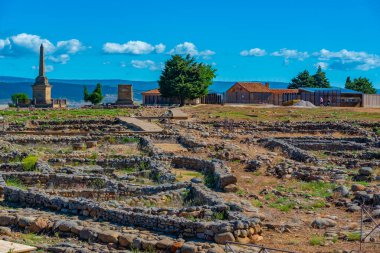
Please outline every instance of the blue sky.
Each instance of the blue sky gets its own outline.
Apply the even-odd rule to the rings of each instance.
[[[242,80],[264,80],[289,82],[291,78],[304,69],[315,72],[317,64],[324,67],[332,84],[342,86],[347,75],[354,77],[365,76],[371,79],[377,88],[380,88],[380,0],[335,0],[303,1],[299,0],[277,1],[272,0],[260,1],[249,0],[219,1],[204,0],[180,1],[156,0],[157,1],[99,0],[67,0],[63,1],[51,0],[23,0],[0,0],[0,75],[27,77],[35,77],[37,73],[38,55],[37,50],[40,42],[45,44],[49,78],[80,79],[108,79],[157,80],[164,62],[174,53],[190,53],[199,60],[214,65],[217,70],[217,80],[233,81]]]

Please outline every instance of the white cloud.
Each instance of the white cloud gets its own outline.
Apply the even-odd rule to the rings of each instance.
[[[55,47],[49,40],[45,39],[43,39],[39,36],[25,33],[22,33],[11,37],[12,44],[21,49],[25,49],[37,53],[39,52],[40,45],[43,44],[45,49],[46,54],[47,53],[51,53],[55,51]]]
[[[149,54],[153,52],[160,53],[162,53],[165,49],[166,48],[164,44],[160,43],[160,44],[154,46],[148,43],[141,41],[130,41],[128,42],[123,44],[115,43],[108,42],[103,45],[103,50],[105,53],[114,54],[133,54],[137,55],[144,54]]]
[[[50,56],[47,58],[53,62],[58,63],[65,64],[70,60],[70,56],[67,54],[60,54],[62,55],[54,56]]]
[[[370,54],[366,52],[362,51],[361,52],[355,51],[351,51],[344,49],[335,52],[323,49],[318,52],[313,53],[314,56],[318,57],[319,60],[326,61],[331,61],[330,67],[337,69],[354,69],[366,71],[380,67],[380,56],[375,54]]]
[[[1,50],[10,45],[10,42],[9,38],[5,38],[7,39],[2,40],[4,39],[0,39],[0,50]]]
[[[176,46],[168,52],[173,55],[173,54],[186,55],[188,54],[192,56],[201,56],[205,59],[211,58],[209,57],[216,54],[215,53],[215,52],[211,50],[208,49],[203,51],[198,51],[197,47],[193,43],[189,42],[184,42],[184,43],[176,45]]]
[[[76,39],[72,39],[70,40],[57,42],[57,46],[56,51],[61,51],[66,52],[69,54],[74,54],[78,52],[86,49],[80,41]]]
[[[50,72],[54,71],[54,66],[52,65],[45,65],[45,72]],[[34,70],[38,70],[39,68],[39,66],[32,66],[33,71]]]
[[[165,51],[166,47],[164,44],[161,43],[155,46],[155,48],[156,52],[159,53],[163,53]]]
[[[280,57],[284,57],[285,61],[285,63],[289,63],[289,59],[296,59],[300,61],[302,61],[310,56],[309,55],[307,52],[301,52],[297,50],[293,49],[291,49],[283,48],[282,50],[276,51],[271,54],[273,56]]]
[[[325,62],[318,62],[315,64],[314,65],[317,69],[319,66],[324,70],[326,70],[328,68],[329,64]]]
[[[41,38],[40,36],[26,33],[21,33],[4,39],[0,39],[0,56],[21,56],[33,53],[35,54],[39,52],[40,46],[42,44],[44,45],[45,53],[50,61],[59,63],[66,64],[70,57],[69,55],[71,55],[86,49],[80,41],[76,39],[72,39],[65,41],[60,41],[55,45],[47,39]]]
[[[156,64],[154,61],[150,60],[132,60],[131,63],[134,68],[142,69],[146,69],[147,68],[152,71],[158,70],[162,68],[162,65],[160,64]]]
[[[256,56],[258,57],[266,55],[266,50],[258,48],[253,48],[249,50],[244,50],[240,52],[240,55],[243,56]]]

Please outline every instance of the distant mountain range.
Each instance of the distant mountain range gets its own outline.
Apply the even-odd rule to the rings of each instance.
[[[64,98],[68,99],[70,104],[73,105],[83,104],[83,89],[86,85],[90,91],[94,88],[97,83],[101,83],[105,97],[104,103],[116,102],[117,96],[117,84],[133,84],[134,100],[137,101],[142,101],[142,92],[159,87],[157,81],[137,81],[117,79],[107,79],[99,80],[95,79],[91,80],[81,80],[59,79],[49,79],[49,82],[53,85],[52,94],[52,98]],[[34,83],[34,79],[17,77],[0,76],[0,104],[7,104],[10,100],[11,95],[17,93],[27,93],[30,98],[32,95],[31,85]],[[222,93],[232,86],[234,82],[216,81],[209,87],[209,92],[213,92]],[[281,82],[273,82],[269,81],[270,87],[273,88],[286,88],[289,83]]]

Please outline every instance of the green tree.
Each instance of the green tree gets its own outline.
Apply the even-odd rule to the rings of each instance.
[[[326,73],[323,71],[322,70],[321,66],[318,66],[318,69],[316,73],[312,76],[314,80],[314,83],[315,87],[320,88],[329,88],[331,87],[329,81],[326,76]]]
[[[17,103],[17,102],[21,102],[21,103],[25,102],[29,99],[27,94],[23,93],[16,93],[17,94],[13,94],[11,97],[12,102],[15,106]]]
[[[357,78],[356,78],[351,82],[346,82],[345,88],[350,89],[361,92],[367,94],[376,94],[376,90],[373,86],[372,82],[367,78],[361,77]]]
[[[85,86],[84,89],[84,100],[85,102],[89,102],[89,94],[87,86]]]
[[[84,98],[85,102],[90,102],[95,105],[101,103],[104,98],[104,97],[102,94],[101,84],[99,83],[98,83],[95,88],[94,91],[90,94],[89,95],[87,87],[84,88]]]
[[[315,87],[315,81],[313,77],[311,76],[307,70],[303,70],[305,71],[300,72],[296,77],[292,79],[290,84],[288,86],[289,89],[297,89],[301,87]]]
[[[194,57],[187,55],[185,58],[179,55],[175,55],[165,63],[165,67],[161,74],[160,78],[158,82],[161,95],[168,98],[178,98],[182,107],[184,104],[186,99],[194,99],[207,94],[208,92],[208,88],[212,83],[216,70],[209,65],[202,63],[197,63]]]
[[[345,87],[353,85],[352,84],[352,82],[349,75],[346,79],[345,86]]]

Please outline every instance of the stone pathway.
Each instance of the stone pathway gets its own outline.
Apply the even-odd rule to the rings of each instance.
[[[170,109],[171,115],[172,113],[172,118],[175,119],[188,119],[188,115],[181,110],[182,109],[176,108],[172,108],[174,109]]]
[[[150,132],[154,133],[158,133],[162,132],[163,129],[157,125],[153,123],[146,121],[141,120],[136,118],[130,117],[119,117],[118,119],[124,123],[133,127],[134,128],[139,130],[140,131]]]
[[[3,253],[10,252],[17,253],[30,252],[35,250],[38,248],[16,243],[2,240],[0,240],[0,252],[5,252]]]

